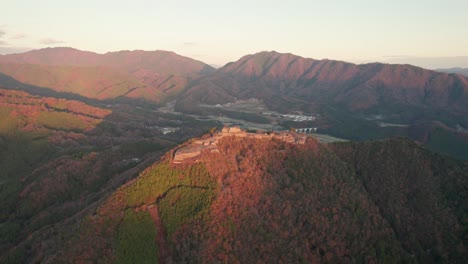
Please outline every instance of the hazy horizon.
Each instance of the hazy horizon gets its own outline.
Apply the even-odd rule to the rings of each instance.
[[[0,28],[0,54],[23,52],[28,50],[64,46],[100,53],[123,50],[167,50],[211,64],[221,66],[245,55],[265,50],[273,50],[283,53],[292,53],[306,58],[339,60],[357,63],[375,62],[394,63],[407,63],[431,69],[439,68],[468,67],[468,35],[465,28],[468,22],[465,12],[468,8],[468,2],[459,0],[437,1],[373,1],[369,0],[355,1],[329,1],[325,3],[316,1],[258,1],[254,2],[244,0],[228,3],[213,0],[158,2],[138,0],[130,2],[124,1],[94,1],[88,0],[72,3],[55,0],[36,1],[20,0],[4,4]]]

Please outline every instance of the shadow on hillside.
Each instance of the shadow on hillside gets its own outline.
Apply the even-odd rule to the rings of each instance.
[[[3,201],[0,207],[0,263],[15,263],[30,262],[40,255],[55,252],[60,245],[58,235],[68,237],[78,227],[81,220],[121,185],[137,176],[140,172],[155,162],[169,149],[182,141],[206,132],[213,124],[209,122],[195,122],[192,118],[155,112],[142,105],[136,99],[112,100],[112,111],[107,115],[103,115],[101,110],[107,101],[101,101],[87,98],[74,94],[56,92],[47,88],[30,86],[0,73],[0,85],[11,91],[16,90],[39,96],[30,101],[21,102],[22,92],[16,97],[9,97],[6,106],[21,115],[13,115],[10,127],[7,119],[0,120],[6,133],[0,132],[0,197]],[[49,108],[44,107],[44,102],[41,97],[69,99],[71,108],[55,108],[55,100],[48,100]],[[39,112],[45,113],[52,125],[48,126],[35,120],[20,117]],[[159,127],[181,127],[180,131],[166,135],[159,131]],[[91,130],[67,127],[68,124],[83,123],[94,125]],[[72,100],[78,101],[97,107],[90,107],[79,104],[79,112]],[[54,241],[44,249],[40,245],[43,240]],[[22,131],[25,126],[32,127],[30,131]],[[60,231],[51,235],[53,228]],[[61,115],[49,115],[55,112]],[[29,237],[34,231],[35,237]],[[25,121],[18,123],[12,121]],[[8,117],[10,112],[6,111]]]

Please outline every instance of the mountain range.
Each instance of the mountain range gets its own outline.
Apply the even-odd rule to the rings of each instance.
[[[409,65],[396,65],[376,63],[358,65],[341,61],[308,59],[291,54],[278,53],[273,51],[247,55],[216,70],[207,64],[166,51],[123,51],[100,54],[68,48],[49,48],[23,53],[0,56],[0,83],[5,87],[27,87],[27,92],[50,96],[65,96],[71,99],[95,99],[110,102],[120,102],[160,106],[174,101],[176,111],[205,116],[223,116],[261,123],[279,124],[284,129],[307,127],[316,127],[319,132],[342,138],[353,140],[381,139],[391,136],[402,136],[409,137],[437,151],[463,159],[468,159],[468,89],[468,79],[462,75],[433,71]],[[259,100],[267,109],[260,111],[253,109],[229,109],[226,105],[253,99]],[[315,116],[315,122],[293,122],[271,118],[274,113]],[[454,148],[447,145],[460,146]]]
[[[371,115],[376,114],[387,116],[399,121],[410,121],[416,119],[420,112],[426,110],[437,112],[441,111],[460,120],[467,126],[468,80],[462,76],[440,73],[408,65],[392,65],[375,63],[360,65],[337,61],[308,59],[290,54],[282,54],[274,52],[262,52],[254,55],[248,55],[235,62],[226,65],[210,75],[202,78],[192,85],[181,97],[178,102],[179,109],[189,111],[200,103],[211,104],[220,104],[232,102],[238,99],[254,97],[263,100],[269,108],[284,112],[297,110],[306,113],[311,113],[319,111],[326,106],[338,106],[347,111]],[[402,116],[401,111],[410,110],[417,111],[407,116]]]
[[[119,263],[268,262],[347,263],[462,263],[467,256],[468,131],[468,78],[460,74],[432,71],[413,66],[374,63],[358,65],[340,61],[311,59],[272,51],[247,55],[218,69],[201,62],[166,51],[123,51],[100,54],[68,48],[49,48],[17,54],[0,55],[0,245],[0,263]],[[334,143],[318,142],[324,137],[339,141]],[[222,126],[241,125],[244,129],[229,129]],[[316,131],[311,136],[298,133]],[[174,162],[182,152],[182,161]]]
[[[186,113],[196,113],[210,115],[223,115],[227,112],[212,106],[223,105],[251,98],[259,99],[270,109],[282,113],[319,116],[315,122],[294,123],[283,122],[283,127],[316,127],[323,133],[354,140],[378,139],[393,136],[403,136],[412,138],[438,151],[464,159],[468,158],[468,139],[466,131],[468,124],[468,79],[462,75],[442,73],[408,65],[395,65],[375,63],[359,65],[338,61],[309,59],[290,54],[283,54],[275,52],[262,52],[246,56],[235,62],[229,63],[212,74],[203,77],[192,83],[177,99],[176,109]],[[462,146],[457,151],[454,146]]]
[[[184,89],[188,82],[214,70],[210,65],[166,51],[123,51],[100,54],[82,51],[70,48],[48,48],[19,54],[0,55],[1,72],[10,76],[21,82],[37,86],[49,88],[62,92],[69,92],[96,99],[109,99],[121,97],[140,98],[151,101],[157,102],[177,94]]]
[[[237,99],[253,97],[264,100],[269,108],[287,112],[287,110],[316,111],[325,104],[340,105],[348,111],[370,113],[394,114],[394,107],[409,107],[419,109],[439,110],[458,117],[466,115],[468,80],[460,75],[446,74],[407,65],[395,65],[375,63],[359,65],[338,61],[309,59],[290,54],[283,54],[275,52],[262,52],[244,57],[217,70],[206,64],[167,51],[122,51],[99,54],[68,48],[49,48],[20,54],[0,55],[0,72],[10,76],[21,82],[60,91],[75,93],[92,98],[105,99],[125,96],[155,101],[159,101],[170,95],[180,95],[177,106],[181,110],[193,108],[201,103],[214,104],[231,102]]]

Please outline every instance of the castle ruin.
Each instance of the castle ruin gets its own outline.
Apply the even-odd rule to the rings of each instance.
[[[295,133],[289,132],[256,133],[252,133],[245,131],[238,127],[224,127],[220,132],[216,133],[210,137],[205,139],[199,139],[195,140],[190,144],[175,150],[173,157],[173,163],[178,164],[182,163],[187,160],[192,160],[199,156],[204,151],[219,152],[217,145],[218,145],[220,139],[224,137],[236,137],[260,139],[275,139],[294,144],[305,144],[307,136]]]

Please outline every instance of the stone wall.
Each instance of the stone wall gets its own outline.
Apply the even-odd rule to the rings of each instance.
[[[207,150],[214,152],[219,151],[217,147],[218,142],[221,138],[231,136],[251,138],[260,139],[275,139],[284,141],[289,143],[296,144],[304,144],[306,140],[306,136],[288,132],[268,133],[248,133],[244,131],[238,127],[224,127],[221,131],[215,134],[210,138],[194,140],[190,145],[181,148],[176,150],[174,154],[173,161],[174,164],[178,164],[182,163],[187,160],[193,160],[197,158],[202,152]]]

